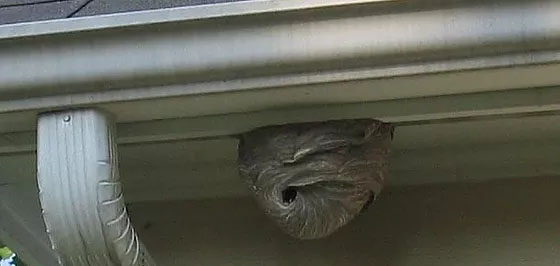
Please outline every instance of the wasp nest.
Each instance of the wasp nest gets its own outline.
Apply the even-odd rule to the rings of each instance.
[[[387,173],[389,152],[393,129],[391,125],[375,120],[364,119],[360,120],[346,120],[295,124],[266,127],[254,130],[241,136],[239,147],[239,168],[241,176],[248,185],[259,203],[268,215],[287,233],[297,238],[308,239],[324,237],[346,224],[367,207],[381,191]]]

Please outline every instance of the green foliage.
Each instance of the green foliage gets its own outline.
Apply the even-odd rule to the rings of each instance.
[[[23,266],[25,266],[21,260],[15,255],[13,251],[11,251],[8,247],[4,246],[0,246],[0,264],[3,265]]]
[[[2,259],[6,259],[11,257],[14,253],[7,247],[0,247],[0,258]]]

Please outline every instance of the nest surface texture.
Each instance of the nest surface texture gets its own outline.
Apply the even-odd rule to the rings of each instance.
[[[365,209],[381,191],[387,174],[393,128],[390,124],[371,119],[343,120],[275,126],[260,128],[242,135],[239,145],[239,173],[265,212],[287,233],[297,238],[304,239],[320,238],[329,235],[346,224]]]

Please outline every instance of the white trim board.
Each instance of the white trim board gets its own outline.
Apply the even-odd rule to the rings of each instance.
[[[118,126],[118,143],[123,144],[134,144],[232,136],[263,126],[292,123],[339,119],[366,118],[376,118],[397,124],[397,136],[401,128],[413,128],[417,125],[426,125],[459,121],[480,120],[501,120],[510,118],[533,117],[555,117],[560,111],[560,90],[556,87],[490,92],[395,100],[364,103],[354,103],[285,108],[251,112],[219,115],[143,121],[135,121],[135,118],[157,114],[157,110],[150,106],[151,101],[114,105],[116,109],[106,108],[119,116],[122,122]],[[35,134],[32,130],[21,132],[0,134],[0,154],[6,154],[31,151],[35,151]],[[168,108],[182,108],[184,104],[162,105]],[[34,116],[30,114],[29,127],[34,128]],[[15,123],[20,123],[25,120],[19,120]]]

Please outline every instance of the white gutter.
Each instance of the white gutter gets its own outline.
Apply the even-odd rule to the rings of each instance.
[[[187,84],[216,81],[223,81],[273,76],[276,81],[290,73],[307,74],[326,71],[340,73],[357,68],[385,68],[397,65],[427,64],[454,59],[484,57],[488,55],[522,53],[555,49],[560,42],[560,1],[533,1],[484,3],[480,5],[462,3],[452,6],[435,7],[401,1],[381,5],[375,1],[337,1],[324,4],[319,1],[259,1],[133,13],[48,22],[0,26],[0,98],[4,107],[11,100],[49,95],[129,88],[152,87],[152,93],[143,94],[141,99],[192,94],[188,87],[173,95],[164,94],[156,87],[170,83]],[[195,91],[196,94],[210,92],[240,90],[245,88],[231,88],[226,84],[223,88]],[[527,54],[523,64],[544,63]],[[477,68],[493,67],[494,62],[482,62]],[[3,109],[10,112],[21,110],[17,106]],[[390,71],[381,76],[393,76]]]
[[[521,104],[524,108],[492,107],[493,97],[484,106],[468,104],[459,112],[455,107],[465,93],[505,92],[503,99],[514,89],[558,86],[560,81],[560,2],[549,0],[523,1],[486,1],[482,4],[463,1],[430,6],[414,1],[254,1],[120,14],[64,20],[0,26],[0,133],[34,131],[37,112],[80,107],[98,107],[119,115],[116,122],[123,124],[165,119],[194,118],[209,126],[198,130],[197,137],[207,137],[249,130],[248,126],[213,130],[215,115],[236,125],[233,113],[250,113],[298,107],[327,108],[342,104],[358,110],[364,110],[360,105],[367,102],[374,108],[350,113],[322,112],[305,119],[290,116],[280,119],[259,118],[261,124],[358,117],[378,117],[390,122],[406,123],[458,118],[471,119],[476,116],[499,115],[524,115],[531,113],[559,111],[560,101],[557,97],[539,97],[540,91],[526,92],[532,96]],[[28,150],[34,141],[29,138],[20,145],[9,142],[5,151]],[[419,98],[425,103],[402,115],[410,98]],[[168,135],[163,128],[161,133],[151,132],[149,139],[166,139],[152,134]],[[446,95],[458,95],[452,101],[436,98]],[[439,102],[437,111],[432,110],[430,102]]]

